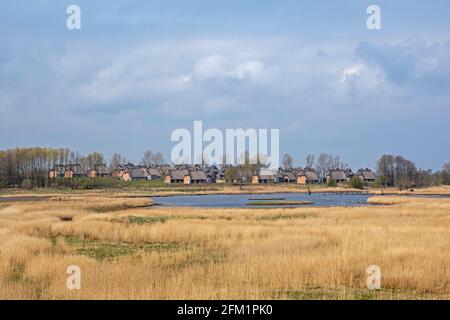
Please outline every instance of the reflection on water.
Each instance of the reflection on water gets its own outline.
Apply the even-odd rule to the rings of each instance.
[[[209,207],[222,207],[226,208],[241,207],[257,207],[259,208],[267,206],[249,206],[248,203],[257,201],[261,199],[259,202],[297,201],[310,201],[314,203],[300,206],[363,206],[367,205],[367,199],[373,195],[365,194],[353,194],[341,193],[337,194],[325,193],[314,193],[310,195],[303,193],[284,193],[280,194],[276,194],[253,194],[219,195],[197,195],[181,196],[159,197],[152,198],[156,203],[167,206]],[[269,207],[297,207],[300,205],[288,205],[276,206],[270,205]]]

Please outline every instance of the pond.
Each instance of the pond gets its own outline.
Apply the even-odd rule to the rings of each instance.
[[[210,195],[194,195],[182,196],[152,197],[157,204],[165,206],[194,207],[225,208],[236,208],[287,207],[312,206],[316,207],[325,206],[368,206],[367,199],[374,195],[353,193],[314,193],[310,195],[305,193],[279,193],[275,194],[244,194]]]
[[[40,201],[48,199],[50,197],[42,196],[27,196],[13,197],[9,197],[1,196],[0,198],[0,202],[14,202],[33,201]]]

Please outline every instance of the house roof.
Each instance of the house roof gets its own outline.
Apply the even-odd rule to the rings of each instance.
[[[370,169],[366,168],[367,169],[359,169],[356,173],[357,176],[361,176],[364,180],[376,180],[376,178],[374,174]]]
[[[299,176],[305,176],[308,181],[318,181],[319,179],[318,175],[314,171],[310,170],[304,170],[306,171],[301,171],[299,174]]]
[[[144,168],[134,168],[130,170],[130,174],[131,178],[146,178],[148,175],[147,170]]]
[[[97,165],[95,168],[95,169],[98,175],[99,174],[109,174],[110,172],[107,166],[103,164],[101,165]]]
[[[329,176],[334,180],[347,180],[347,177],[344,171],[340,170],[332,170],[331,172],[330,170]]]
[[[199,170],[195,170],[190,172],[190,176],[192,180],[206,180],[207,177],[206,176],[204,172]]]
[[[171,166],[166,164],[162,164],[164,165],[159,165],[158,164],[157,169],[159,169],[162,173],[167,174],[172,170],[175,169]]]
[[[187,169],[183,169],[181,170],[174,170],[170,171],[170,173],[171,179],[176,180],[183,180],[185,176],[189,174],[189,171]]]
[[[288,177],[289,180],[295,180],[296,178],[293,172],[289,171],[283,171],[285,172],[281,172],[283,178],[284,177]]]
[[[148,174],[152,176],[158,176],[160,177],[162,175],[160,170],[156,168],[150,168],[148,169],[147,170]]]
[[[277,171],[272,170],[263,168],[263,169],[258,170],[256,174],[259,178],[259,179],[268,180],[274,179],[276,177]]]

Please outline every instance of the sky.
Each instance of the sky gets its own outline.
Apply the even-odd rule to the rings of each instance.
[[[449,125],[450,113],[450,2],[446,0],[418,1],[339,0],[325,1],[192,0],[185,1],[3,0],[0,9],[0,149],[37,146],[70,148],[84,154],[94,151],[103,152],[107,158],[115,151],[138,163],[145,150],[161,151],[168,159],[175,143],[170,140],[171,133],[178,128],[193,130],[193,121],[201,120],[205,129],[263,128],[280,130],[280,154],[291,153],[296,165],[303,166],[306,155],[325,153],[338,155],[353,168],[374,167],[377,159],[384,153],[400,154],[414,161],[420,168],[437,170],[450,159]],[[66,8],[73,3],[81,8],[81,30],[68,30]],[[368,30],[366,9],[373,3],[381,8],[381,30]]]

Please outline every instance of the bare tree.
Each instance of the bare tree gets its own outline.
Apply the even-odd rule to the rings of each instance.
[[[103,164],[104,162],[104,158],[103,154],[97,152],[93,152],[86,156],[87,164],[89,169],[93,169],[96,165]]]
[[[330,155],[331,166],[333,170],[343,170],[347,168],[349,164],[342,162],[340,156],[338,155],[333,157],[331,156]]]
[[[292,169],[293,165],[293,161],[294,161],[293,157],[289,154],[284,154],[282,162],[282,165],[283,169],[288,170]]]
[[[118,153],[114,153],[111,158],[110,163],[110,168],[113,170],[117,169],[120,166],[118,165],[123,165],[125,162],[125,158],[119,154]]]
[[[305,167],[309,168],[313,168],[315,163],[315,156],[313,155],[309,155],[306,157],[305,166]]]
[[[238,184],[240,189],[243,189],[244,185],[245,185],[251,182],[252,176],[256,169],[256,165],[244,164],[246,165],[242,165],[230,167],[226,168],[225,173],[225,180],[234,184]]]
[[[322,179],[325,179],[328,173],[333,169],[334,169],[334,157],[328,154],[320,154],[317,161],[316,165],[316,169]]]
[[[343,170],[347,168],[348,164],[344,163],[341,159],[339,155],[335,156],[328,154],[320,154],[317,160],[316,165],[316,169],[318,173],[322,179],[326,178],[326,177],[331,170]]]
[[[445,163],[442,167],[442,171],[447,172],[445,173],[450,173],[450,162]]]
[[[377,162],[377,172],[380,177],[383,181],[386,186],[396,186],[402,189],[407,187],[411,187],[415,185],[418,174],[417,173],[417,168],[413,162],[401,156],[388,155],[384,154]]]
[[[142,165],[147,167],[153,164],[154,159],[154,155],[152,151],[150,150],[146,150],[148,151],[145,151],[144,155],[140,163]]]
[[[153,160],[153,164],[156,165],[160,165],[165,164],[165,159],[162,153],[158,152],[155,155],[154,153]]]

